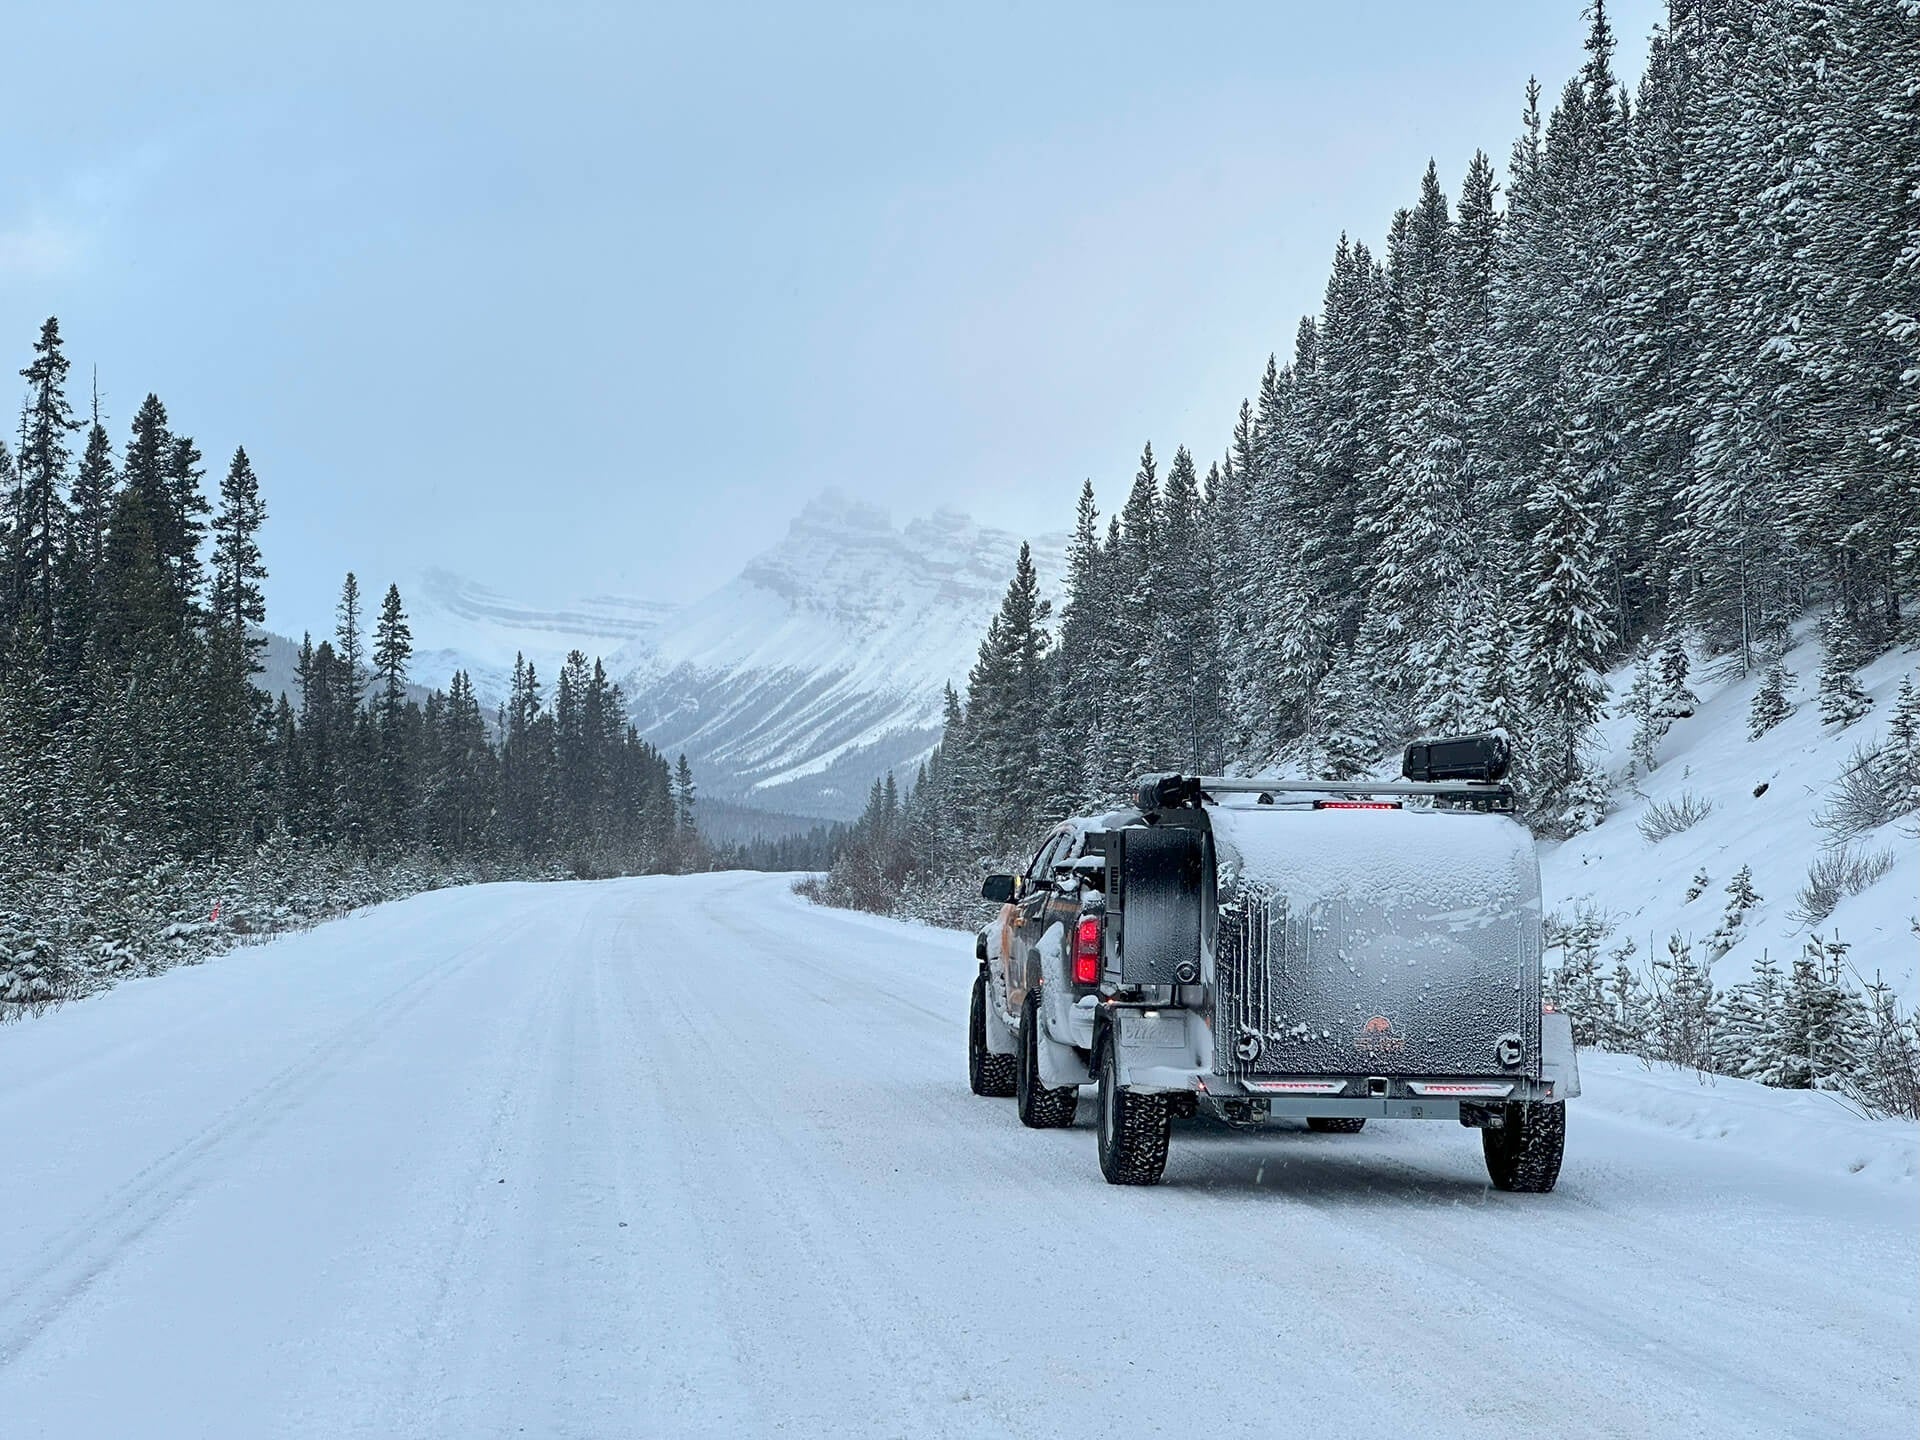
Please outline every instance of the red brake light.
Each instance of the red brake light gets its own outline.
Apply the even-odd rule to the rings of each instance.
[[[1313,803],[1316,810],[1328,809],[1383,810],[1396,810],[1403,807],[1397,802],[1377,802],[1320,800]]]
[[[1083,917],[1076,928],[1072,959],[1072,981],[1079,985],[1090,985],[1098,983],[1101,965],[1101,941],[1102,921],[1096,917]]]

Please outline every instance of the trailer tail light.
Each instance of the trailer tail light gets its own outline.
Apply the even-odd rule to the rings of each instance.
[[[1362,801],[1319,800],[1314,802],[1314,810],[1397,810],[1403,807],[1397,802]]]
[[[1344,1079],[1326,1080],[1293,1080],[1256,1078],[1248,1077],[1241,1080],[1244,1088],[1256,1094],[1273,1095],[1300,1095],[1331,1096],[1343,1094],[1348,1086]]]
[[[1102,923],[1098,917],[1083,917],[1078,923],[1075,934],[1072,958],[1072,981],[1078,985],[1094,985],[1100,979]]]

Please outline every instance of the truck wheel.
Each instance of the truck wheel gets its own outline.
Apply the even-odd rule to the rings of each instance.
[[[1350,1134],[1359,1133],[1364,1127],[1367,1120],[1363,1117],[1316,1117],[1308,1117],[1306,1124],[1310,1130],[1317,1133]]]
[[[1169,1152],[1171,1098],[1166,1095],[1143,1095],[1125,1091],[1120,1082],[1117,1055],[1112,1042],[1103,1046],[1099,1080],[1098,1151],[1100,1164],[1105,1180],[1114,1185],[1152,1185],[1161,1179]]]
[[[1488,1174],[1496,1190],[1524,1193],[1547,1193],[1554,1189],[1562,1162],[1565,1134],[1565,1104],[1527,1101],[1507,1105],[1503,1128],[1484,1128],[1481,1132]]]
[[[985,1007],[989,1002],[986,973],[982,971],[976,975],[970,1004],[968,1069],[970,1089],[975,1095],[998,1098],[1011,1097],[1015,1092],[1015,1071],[1018,1057],[997,1055],[990,1051],[987,1044]]]
[[[1065,1128],[1073,1124],[1078,1104],[1078,1086],[1047,1088],[1040,1083],[1038,1070],[1039,1016],[1039,991],[1030,989],[1023,1006],[1015,1082],[1016,1106],[1021,1122],[1030,1128]]]

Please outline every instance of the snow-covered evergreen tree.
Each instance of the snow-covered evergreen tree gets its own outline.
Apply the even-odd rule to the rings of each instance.
[[[1600,818],[1588,811],[1586,750],[1606,697],[1600,673],[1611,637],[1598,575],[1597,523],[1587,484],[1572,447],[1564,447],[1528,505],[1534,527],[1530,561],[1532,588],[1527,598],[1524,660],[1529,704],[1534,717],[1524,771],[1537,811],[1551,823],[1580,830]]]
[[[1636,768],[1643,774],[1651,774],[1658,766],[1658,747],[1667,727],[1666,719],[1657,713],[1658,685],[1653,652],[1643,644],[1635,658],[1631,681],[1622,701],[1623,713],[1633,720],[1633,729],[1630,748]]]
[[[1823,617],[1820,628],[1823,658],[1819,681],[1818,705],[1823,725],[1843,729],[1863,718],[1871,708],[1871,698],[1862,690],[1854,673],[1858,663],[1858,647],[1851,629],[1837,610]]]
[[[1796,682],[1782,661],[1776,660],[1768,666],[1751,705],[1749,723],[1749,739],[1757,740],[1793,713],[1794,705],[1787,697]]]
[[[1902,814],[1920,811],[1920,689],[1911,675],[1903,677],[1889,724],[1887,740],[1878,762],[1886,791]]]
[[[1756,1079],[1772,1070],[1777,1063],[1772,1047],[1777,1043],[1784,990],[1778,964],[1765,954],[1753,964],[1750,978],[1727,989],[1721,996],[1717,1019],[1718,1060],[1721,1070],[1737,1076]]]
[[[1763,900],[1755,890],[1750,866],[1742,865],[1726,886],[1727,902],[1722,920],[1708,941],[1711,959],[1717,959],[1729,952],[1745,935],[1749,912]]]
[[[1870,1022],[1861,996],[1844,982],[1845,943],[1815,935],[1808,940],[1788,979],[1767,1047],[1767,1067],[1756,1076],[1764,1083],[1785,1088],[1842,1089],[1860,1069]]]
[[[259,668],[256,658],[265,643],[263,638],[250,634],[248,627],[265,623],[265,603],[261,583],[267,576],[257,538],[267,516],[256,478],[244,448],[238,448],[221,486],[221,507],[213,522],[214,547],[211,611],[214,622],[245,649],[251,673]]]

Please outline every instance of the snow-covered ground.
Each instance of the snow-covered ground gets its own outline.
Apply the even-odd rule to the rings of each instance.
[[[433,892],[0,1029],[0,1429],[7,1436],[1195,1436],[1910,1436],[1920,1425],[1920,1212],[1914,1127],[1858,1120],[1833,1100],[1589,1058],[1559,1191],[1541,1198],[1490,1192],[1474,1134],[1449,1125],[1376,1123],[1357,1137],[1180,1126],[1164,1185],[1143,1191],[1103,1185],[1089,1129],[1025,1132],[1007,1102],[974,1099],[963,1084],[968,937],[805,906],[778,876],[726,875]]]
[[[1728,883],[1742,866],[1750,867],[1760,902],[1748,913],[1742,937],[1714,967],[1713,980],[1721,987],[1744,980],[1764,951],[1786,972],[1812,932],[1850,944],[1849,961],[1864,982],[1880,971],[1909,1007],[1920,1000],[1920,844],[1914,840],[1920,817],[1910,816],[1851,842],[1855,853],[1890,853],[1893,868],[1862,893],[1843,898],[1827,920],[1811,927],[1791,915],[1811,862],[1834,837],[1816,823],[1857,748],[1884,742],[1902,676],[1920,677],[1920,652],[1894,649],[1863,669],[1857,678],[1875,703],[1866,718],[1843,730],[1822,726],[1817,706],[1820,651],[1806,626],[1785,664],[1797,678],[1794,713],[1758,740],[1748,739],[1748,714],[1762,674],[1722,683],[1697,674],[1691,684],[1702,702],[1694,716],[1674,722],[1657,751],[1658,769],[1624,780],[1615,811],[1597,828],[1542,852],[1545,903],[1569,918],[1584,901],[1594,904],[1617,928],[1603,949],[1634,941],[1636,969],[1664,951],[1671,934],[1695,942],[1697,959],[1726,912]],[[1713,809],[1691,829],[1650,844],[1637,825],[1650,803],[1672,803],[1684,793],[1712,803]],[[1604,763],[1618,777],[1630,773],[1633,720],[1617,713],[1599,728]],[[1617,704],[1632,676],[1624,669],[1610,677]],[[1704,893],[1688,901],[1696,874],[1708,877]]]

